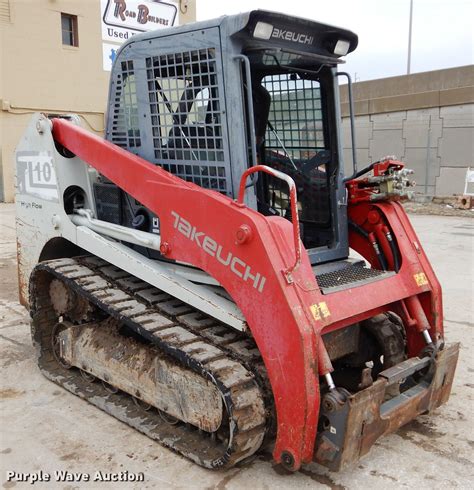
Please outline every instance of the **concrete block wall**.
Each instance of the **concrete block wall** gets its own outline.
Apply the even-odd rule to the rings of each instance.
[[[415,170],[416,191],[430,196],[459,194],[463,193],[466,172],[469,167],[474,168],[474,104],[465,104],[461,105],[411,110],[356,116],[356,157],[360,168],[387,155],[394,155]],[[346,174],[352,171],[352,145],[350,133],[350,118],[344,117],[342,122],[343,126],[343,143]]]
[[[416,191],[431,196],[459,194],[463,193],[466,172],[469,167],[474,168],[474,104],[402,111],[379,114],[356,116],[356,155],[359,169],[388,155],[394,155],[415,171]],[[352,147],[349,117],[344,117],[342,121],[344,155],[346,174],[350,174],[352,169]]]
[[[353,85],[356,132],[356,154],[359,168],[388,155],[394,155],[416,171],[414,178],[417,183],[417,192],[431,196],[461,194],[464,190],[466,172],[469,167],[474,168],[474,65],[460,67],[357,83]],[[342,85],[340,91],[341,95],[343,144],[346,174],[352,173],[352,149],[347,86]]]

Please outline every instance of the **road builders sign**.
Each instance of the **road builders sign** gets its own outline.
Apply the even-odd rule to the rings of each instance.
[[[136,33],[174,26],[177,18],[177,6],[171,2],[166,2],[146,0],[101,0],[101,16],[103,48],[103,64],[104,70],[110,71],[113,60],[120,44],[121,44]]]

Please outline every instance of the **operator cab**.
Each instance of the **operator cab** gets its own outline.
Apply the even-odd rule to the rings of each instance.
[[[234,198],[237,194],[241,176],[246,169],[257,164],[267,165],[292,177],[297,187],[301,238],[314,264],[348,257],[346,202],[340,134],[340,115],[336,66],[342,56],[355,49],[358,37],[349,31],[306,20],[264,11],[253,12],[137,35],[123,45],[113,66],[106,134],[107,139],[184,179]],[[108,181],[96,185],[97,217],[159,234],[159,219]],[[246,189],[246,203],[265,215],[292,219],[287,184],[267,174],[258,173]],[[152,258],[157,252],[141,250]]]

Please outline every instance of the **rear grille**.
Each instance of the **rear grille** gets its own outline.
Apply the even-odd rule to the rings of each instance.
[[[356,264],[342,269],[321,274],[316,276],[316,279],[320,288],[325,292],[329,292],[338,289],[345,289],[351,286],[358,286],[393,275],[393,272],[389,272],[368,268]]]

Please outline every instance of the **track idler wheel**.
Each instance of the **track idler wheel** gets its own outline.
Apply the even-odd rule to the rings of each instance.
[[[93,309],[92,305],[84,298],[73,291],[62,281],[58,279],[53,279],[49,286],[49,294],[52,306],[55,312],[59,316],[67,316],[67,318],[74,322],[88,321]]]

